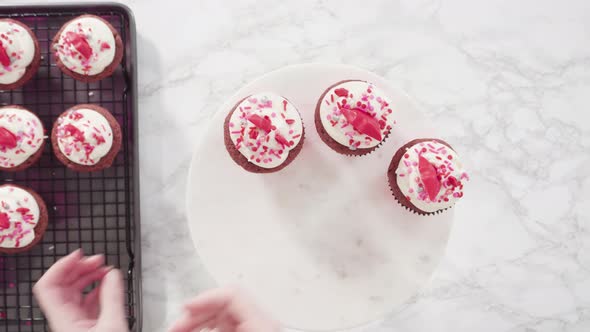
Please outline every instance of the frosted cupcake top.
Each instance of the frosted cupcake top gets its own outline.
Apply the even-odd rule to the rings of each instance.
[[[0,20],[0,84],[6,85],[15,83],[25,75],[27,68],[32,62],[36,53],[34,40],[28,30],[13,21],[5,20]]]
[[[300,115],[294,106],[287,99],[275,94],[266,92],[252,95],[240,102],[230,116],[228,127],[230,138],[236,149],[251,163],[263,168],[274,168],[286,161],[290,151],[297,146],[303,136],[303,125]]]
[[[21,188],[9,185],[0,186],[0,247],[5,248],[22,248],[32,243],[35,238],[35,234],[34,230],[40,218],[40,210],[36,200],[30,193]]]
[[[323,126],[327,134],[338,143],[352,150],[373,148],[380,144],[390,132],[394,122],[392,115],[393,111],[389,102],[383,91],[370,83],[362,81],[355,80],[341,83],[329,89],[325,94],[319,104],[319,115]]]
[[[469,178],[455,151],[444,144],[434,141],[424,141],[407,148],[399,163],[396,171],[398,187],[408,200],[416,207],[425,212],[433,212],[453,206],[463,195],[463,185]]]
[[[114,61],[116,49],[115,37],[108,24],[98,17],[90,16],[85,15],[71,21],[66,24],[60,34],[57,42],[54,46],[56,54],[64,65],[70,70],[79,74],[93,76],[101,73]]]
[[[8,106],[0,108],[0,167],[7,168],[12,168],[21,165],[39,150],[43,146],[44,134],[44,129],[39,119],[32,113],[26,110],[14,107]]]
[[[113,144],[113,131],[108,121],[103,115],[96,111],[88,108],[82,108],[68,111],[57,119],[57,131],[56,136],[59,149],[69,160],[77,164],[84,165],[96,165],[103,157],[109,153]]]

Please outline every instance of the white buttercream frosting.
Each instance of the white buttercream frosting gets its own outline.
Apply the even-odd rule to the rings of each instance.
[[[100,113],[92,109],[80,108],[81,109],[69,110],[58,118],[57,123],[57,132],[56,136],[59,149],[68,159],[75,163],[83,165],[95,165],[110,151],[113,143],[113,131],[107,119]]]
[[[0,55],[0,59],[4,59],[0,63],[0,84],[11,84],[16,82],[24,76],[28,67],[32,62],[36,53],[34,39],[24,27],[11,21],[4,20],[0,20],[0,52],[4,53]]]
[[[36,227],[40,217],[40,210],[38,204],[33,196],[28,192],[20,188],[10,185],[0,186],[0,247],[5,248],[22,248],[32,243],[35,238],[34,228]]]
[[[251,163],[264,168],[274,168],[285,162],[291,150],[297,146],[302,138],[303,132],[303,125],[300,115],[294,106],[287,99],[272,93],[258,93],[243,100],[235,109],[230,118],[228,128],[231,139],[237,150]]]
[[[116,48],[115,37],[109,26],[105,22],[98,18],[90,16],[85,16],[73,20],[66,24],[59,37],[58,41],[55,45],[55,51],[60,60],[67,68],[76,73],[90,76],[99,74],[105,70],[114,60]]]
[[[354,80],[341,83],[329,89],[320,101],[319,110],[319,114],[322,125],[329,136],[340,144],[347,147],[352,150],[367,148],[372,148],[380,144],[390,131],[394,123],[392,106],[385,93],[374,85],[370,83],[363,81]],[[369,135],[365,132],[361,132],[342,112],[348,110],[353,110],[369,116],[376,124],[379,135]]]
[[[10,168],[18,166],[22,164],[38,151],[43,146],[44,134],[44,130],[39,118],[32,113],[22,109],[8,106],[0,108],[0,167],[6,168]]]
[[[399,163],[395,172],[397,179],[397,184],[399,188],[412,205],[425,212],[433,212],[453,206],[457,200],[463,196],[463,185],[469,178],[458,156],[454,150],[443,144],[436,141],[424,141],[407,148]],[[420,159],[422,158],[433,167],[432,169],[436,175],[435,179],[431,180],[430,184],[424,182],[420,169]],[[429,195],[427,186],[431,186],[430,190],[435,194],[432,199]]]

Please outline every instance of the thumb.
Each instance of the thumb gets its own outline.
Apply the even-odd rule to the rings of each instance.
[[[113,269],[105,275],[101,282],[99,298],[100,304],[100,314],[96,325],[101,328],[108,328],[114,331],[128,331],[126,319],[124,299],[124,292],[123,279],[120,271],[116,269]]]

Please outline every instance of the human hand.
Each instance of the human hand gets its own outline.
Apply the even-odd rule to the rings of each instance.
[[[216,289],[204,293],[185,304],[183,317],[175,323],[169,332],[189,332],[207,330],[214,330],[218,332],[277,332],[281,330],[279,324],[269,317],[242,292],[234,289]]]
[[[69,255],[59,260],[50,268],[34,286],[33,292],[50,325],[51,331],[68,332],[128,332],[124,303],[124,289],[122,277],[120,271],[104,265],[104,256],[100,255],[85,257],[81,250],[77,250]],[[85,296],[83,293],[84,288],[99,280],[101,284]]]

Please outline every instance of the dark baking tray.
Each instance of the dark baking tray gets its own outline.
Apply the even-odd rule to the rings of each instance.
[[[50,143],[46,145],[41,161],[25,171],[16,173],[0,172],[0,183],[14,183],[27,186],[37,191],[48,204],[50,222],[42,242],[28,252],[15,255],[0,255],[0,330],[9,332],[46,331],[48,326],[32,294],[32,286],[56,260],[78,248],[82,248],[86,254],[104,254],[108,264],[114,265],[126,272],[126,296],[129,324],[132,331],[141,331],[141,278],[138,153],[137,142],[137,90],[135,22],[131,11],[123,5],[111,3],[98,4],[35,6],[0,6],[0,18],[14,18],[30,26],[39,40],[42,56],[41,66],[34,79],[19,90],[0,92],[0,105],[20,104],[36,113],[44,124],[46,132],[50,132],[53,122],[60,113],[73,105],[83,103],[95,103],[109,109],[121,124],[123,135],[122,149],[111,168],[96,173],[77,173],[65,168],[53,155]],[[111,77],[96,83],[89,84],[77,82],[61,73],[50,53],[50,42],[62,24],[74,17],[86,13],[98,15],[109,21],[120,33],[125,46],[125,56],[122,64]]]

